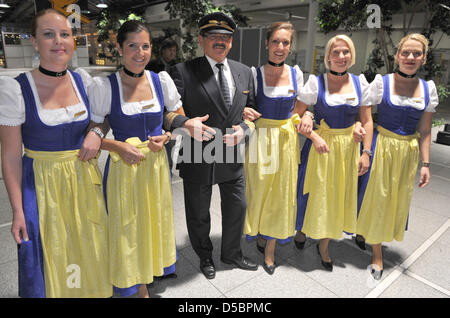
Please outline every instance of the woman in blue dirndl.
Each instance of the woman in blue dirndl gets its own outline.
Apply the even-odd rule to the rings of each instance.
[[[89,98],[91,103],[94,122],[101,123],[107,117],[115,139],[104,138],[101,148],[110,151],[105,168],[104,187],[109,218],[110,278],[117,294],[127,296],[138,292],[140,297],[149,297],[146,285],[152,283],[155,276],[167,275],[175,272],[176,252],[171,182],[167,156],[163,145],[171,139],[170,132],[162,133],[163,113],[165,107],[171,111],[182,111],[180,97],[170,76],[164,71],[157,74],[144,69],[151,56],[150,32],[143,24],[136,21],[127,21],[120,27],[117,38],[119,51],[123,58],[124,67],[106,78],[96,77],[89,89]]]
[[[430,177],[429,166],[429,156],[431,140],[431,131],[432,115],[438,103],[438,98],[434,81],[425,81],[416,77],[416,73],[425,62],[428,48],[428,41],[422,34],[411,34],[406,36],[400,41],[395,58],[399,70],[395,73],[382,76],[378,74],[371,84],[371,95],[378,111],[378,124],[372,143],[373,158],[371,162],[370,172],[362,177],[358,197],[358,206],[359,210],[357,232],[359,239],[359,246],[364,248],[364,238],[372,247],[372,274],[376,280],[382,279],[383,263],[381,246],[382,242],[389,242],[393,240],[402,241],[407,223],[410,205],[414,187],[419,156],[422,162],[420,173],[419,187],[423,189],[429,182]]]
[[[89,124],[90,110],[82,79],[79,74],[67,70],[68,62],[72,58],[74,41],[70,24],[64,15],[50,8],[37,14],[32,23],[32,43],[41,56],[39,69],[20,74],[16,79],[0,77],[0,132],[3,175],[13,211],[12,233],[18,245],[19,283],[19,297],[112,297],[112,286],[109,282],[109,265],[107,241],[107,214],[102,194],[101,175],[95,157],[102,141],[94,131],[86,132]],[[22,159],[22,142],[24,146],[24,154]]]
[[[258,237],[257,244],[258,250],[265,254],[264,268],[268,274],[273,274],[276,266],[274,253],[276,241],[283,244],[291,241],[295,233],[296,202],[298,166],[300,156],[297,126],[300,122],[300,118],[296,108],[298,91],[303,85],[303,78],[302,73],[298,66],[292,67],[284,64],[292,45],[294,30],[291,24],[286,22],[276,22],[268,29],[266,44],[268,50],[269,60],[267,64],[256,69],[252,68],[255,79],[257,110],[246,108],[245,113],[245,118],[251,120],[256,119],[256,131],[252,134],[247,148],[245,165],[247,208],[244,231],[248,238]]]
[[[317,124],[316,128],[308,137],[302,149],[298,180],[297,229],[296,241],[301,242],[306,240],[305,235],[315,239],[320,239],[317,249],[323,266],[330,271],[334,268],[328,252],[328,245],[330,238],[341,239],[343,232],[355,233],[357,217],[357,194],[358,176],[366,173],[369,166],[370,147],[372,127],[371,109],[368,94],[369,85],[365,79],[364,75],[356,76],[347,72],[348,68],[354,64],[355,52],[353,44],[350,38],[344,35],[339,35],[330,39],[326,47],[325,58],[325,64],[330,71],[317,77],[312,74],[298,97],[303,101],[305,109],[309,105],[314,105],[314,116]],[[361,155],[359,142],[352,140],[358,114],[363,125],[357,129],[365,132],[363,151]]]

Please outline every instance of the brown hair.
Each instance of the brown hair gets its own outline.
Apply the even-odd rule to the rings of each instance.
[[[126,39],[129,33],[140,33],[141,31],[145,31],[149,34],[149,38],[151,42],[151,36],[150,31],[146,26],[145,24],[136,20],[128,20],[122,24],[117,33],[117,42],[122,48],[123,44],[123,43]]]
[[[40,11],[33,17],[31,25],[31,35],[34,37],[36,37],[36,32],[38,24],[38,19],[43,16],[49,13],[52,13],[60,15],[66,19],[68,18],[65,15],[59,11],[52,8],[48,8]]]
[[[290,31],[291,31],[291,36],[290,43],[292,47],[292,44],[295,32],[295,29],[294,29],[292,24],[288,22],[284,22],[280,21],[282,22],[275,22],[267,29],[266,40],[269,41],[272,35],[276,30],[283,29]]]

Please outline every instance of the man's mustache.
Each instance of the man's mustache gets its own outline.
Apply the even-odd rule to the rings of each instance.
[[[213,48],[220,48],[225,49],[226,47],[226,45],[222,43],[217,43],[213,45]]]

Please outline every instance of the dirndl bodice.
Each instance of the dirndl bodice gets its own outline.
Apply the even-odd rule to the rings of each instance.
[[[326,92],[324,78],[325,74],[317,75],[319,91],[317,102],[314,106],[314,111],[315,121],[319,124],[323,118],[330,128],[335,129],[347,128],[355,123],[360,104],[357,106],[353,106],[346,104],[333,106],[329,106],[326,101],[325,94]],[[353,74],[349,73],[353,81],[354,85],[359,101],[361,101],[362,96],[359,78]]]
[[[415,133],[417,125],[422,115],[429,103],[430,98],[429,95],[429,91],[427,82],[421,79],[424,88],[425,108],[421,110],[412,107],[395,105],[391,102],[390,95],[390,91],[389,74],[383,76],[383,95],[381,103],[377,106],[378,112],[378,124],[384,128],[400,135],[411,135]]]
[[[87,127],[89,123],[90,115],[89,104],[85,90],[80,75],[69,70],[74,79],[84,103],[87,107],[88,115],[85,120],[62,124],[54,126],[46,126],[39,118],[36,104],[30,84],[25,73],[20,74],[16,79],[21,85],[24,100],[26,105],[25,110],[26,118],[22,128],[22,137],[25,148],[36,151],[59,151],[80,149],[85,137]]]
[[[131,115],[127,115],[122,112],[120,93],[116,74],[115,73],[108,76],[112,89],[112,97],[111,112],[108,117],[115,139],[119,141],[124,141],[128,138],[133,137],[137,137],[142,141],[146,141],[149,136],[154,136],[161,135],[162,131],[163,114],[164,106],[164,100],[160,81],[158,75],[152,72],[151,73],[152,80],[155,87],[156,95],[161,106],[161,112],[149,112]]]
[[[257,67],[257,80],[258,88],[256,98],[256,104],[258,108],[258,112],[263,116],[260,117],[270,119],[281,120],[290,118],[295,105],[295,98],[297,94],[296,75],[296,71],[293,67],[289,66],[290,70],[291,78],[294,88],[291,96],[283,97],[268,97],[264,95],[264,89],[262,76],[261,69]]]

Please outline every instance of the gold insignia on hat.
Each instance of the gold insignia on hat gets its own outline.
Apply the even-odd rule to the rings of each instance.
[[[227,24],[229,23],[225,21],[209,20],[207,24],[200,27],[201,30],[206,28],[213,27],[221,27],[233,32],[234,32],[234,29]]]

